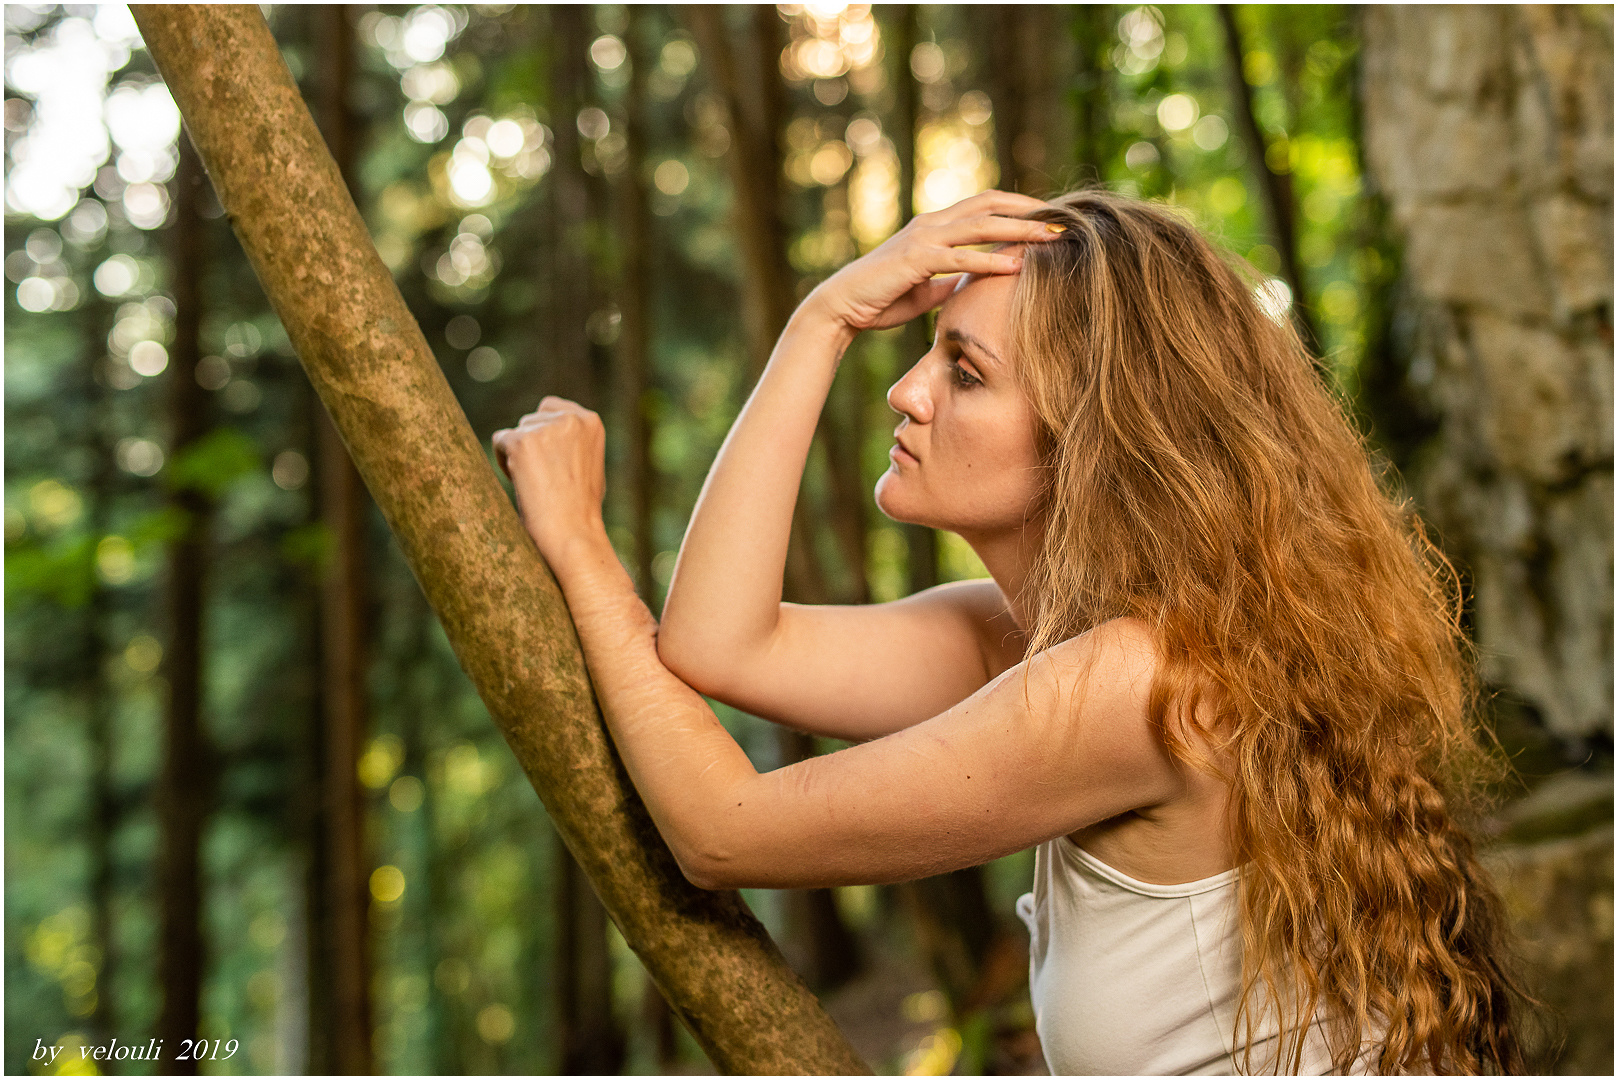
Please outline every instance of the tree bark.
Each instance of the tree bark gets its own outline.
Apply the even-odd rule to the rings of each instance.
[[[1366,12],[1363,79],[1367,157],[1405,243],[1404,262],[1417,324],[1405,379],[1438,414],[1440,428],[1412,479],[1447,548],[1471,570],[1475,634],[1486,679],[1530,705],[1550,731],[1572,743],[1612,734],[1612,78],[1610,9],[1504,7],[1376,9]]]
[[[197,1071],[193,1055],[180,1060],[187,1039],[197,1038],[204,957],[200,848],[209,799],[211,767],[202,724],[204,583],[211,515],[207,498],[195,489],[179,489],[170,494],[170,504],[183,516],[185,532],[169,544],[163,593],[169,635],[162,668],[167,684],[164,766],[156,799],[161,833],[160,869],[161,909],[159,977],[163,998],[156,1029],[166,1070],[189,1075]],[[169,233],[176,312],[169,367],[170,456],[176,459],[205,434],[208,401],[196,378],[204,245],[200,200],[206,178],[192,142],[181,134],[173,219]]]
[[[273,305],[468,674],[564,837],[628,940],[718,1068],[731,1072],[857,1072],[866,1069],[735,893],[702,891],[686,882],[611,749],[562,599],[369,237],[258,10],[250,6],[136,6],[132,9],[154,61],[166,79],[240,239]]]
[[[1233,99],[1233,113],[1240,135],[1246,144],[1255,174],[1259,177],[1266,210],[1280,263],[1281,276],[1292,293],[1292,316],[1310,349],[1319,349],[1323,342],[1313,322],[1308,305],[1308,297],[1298,263],[1295,217],[1296,210],[1289,171],[1273,168],[1269,158],[1270,146],[1257,123],[1251,91],[1244,74],[1245,49],[1232,5],[1215,5],[1224,31],[1229,84]]]
[[[1422,511],[1468,579],[1472,633],[1503,741],[1528,745],[1549,735],[1579,771],[1554,777],[1503,816],[1540,814],[1539,834],[1507,835],[1489,862],[1517,928],[1527,984],[1566,1030],[1554,1044],[1531,1028],[1525,1041],[1530,1073],[1607,1074],[1612,1071],[1612,839],[1610,823],[1612,720],[1613,16],[1611,7],[1367,7],[1363,16],[1362,80],[1366,157],[1402,242],[1404,276],[1396,339],[1404,394],[1424,404],[1438,427],[1415,452],[1406,476]],[[1580,824],[1576,795],[1581,780],[1607,801]],[[1522,768],[1531,784],[1558,762]]]
[[[337,1034],[329,1046],[332,1071],[350,1076],[373,1073],[369,904],[369,863],[365,841],[365,797],[356,775],[369,718],[367,675],[368,560],[366,556],[366,499],[362,482],[326,409],[315,409],[318,434],[318,492],[322,516],[333,541],[333,557],[323,584],[321,643],[323,683],[322,736],[325,764],[322,769],[326,868],[322,877],[329,892],[323,925],[327,933],[330,1029]],[[323,135],[352,196],[356,134],[347,102],[354,70],[354,33],[348,9],[342,5],[324,5],[319,18],[323,56]]]

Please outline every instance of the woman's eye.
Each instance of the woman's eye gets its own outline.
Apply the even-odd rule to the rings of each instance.
[[[981,385],[981,381],[957,361],[952,360],[951,364],[953,381],[959,386],[966,387]]]

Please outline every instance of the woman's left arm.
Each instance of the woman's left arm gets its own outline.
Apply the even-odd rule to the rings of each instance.
[[[1146,634],[1125,621],[1110,623],[1021,664],[945,714],[883,738],[761,775],[698,694],[670,674],[657,657],[655,621],[633,590],[601,523],[604,436],[599,418],[573,403],[549,397],[517,427],[495,434],[496,457],[514,480],[524,521],[564,591],[610,733],[634,784],[687,877],[702,888],[831,886],[909,880],[987,861],[1124,812],[1166,802],[1183,789],[1178,770],[1145,717],[1154,661]]]

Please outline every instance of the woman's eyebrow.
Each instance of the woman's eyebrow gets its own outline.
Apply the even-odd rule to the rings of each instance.
[[[1001,364],[1001,360],[995,351],[984,342],[972,335],[958,329],[950,329],[945,332],[945,339],[954,343],[970,345],[974,349],[996,364]]]

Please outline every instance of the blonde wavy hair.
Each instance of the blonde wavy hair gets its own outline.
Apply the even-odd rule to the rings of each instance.
[[[1133,617],[1154,629],[1162,664],[1151,697],[1151,718],[1177,759],[1222,776],[1231,787],[1229,829],[1238,863],[1244,977],[1235,1038],[1250,1069],[1254,1036],[1272,1014],[1285,1034],[1275,1065],[1297,1071],[1310,1018],[1325,1017],[1336,1070],[1346,1071],[1367,1051],[1379,1073],[1522,1071],[1523,1059],[1513,1028],[1514,983],[1504,969],[1502,908],[1458,819],[1500,759],[1480,742],[1474,678],[1456,576],[1407,506],[1383,489],[1369,454],[1289,323],[1267,316],[1255,300],[1253,271],[1218,250],[1170,207],[1090,189],[1063,196],[1029,217],[1066,226],[1062,239],[1027,248],[1011,320],[1021,382],[1038,418],[1047,479],[1040,509],[1047,527],[1025,594],[1036,614],[1029,652],[1039,651],[1116,617]]]

